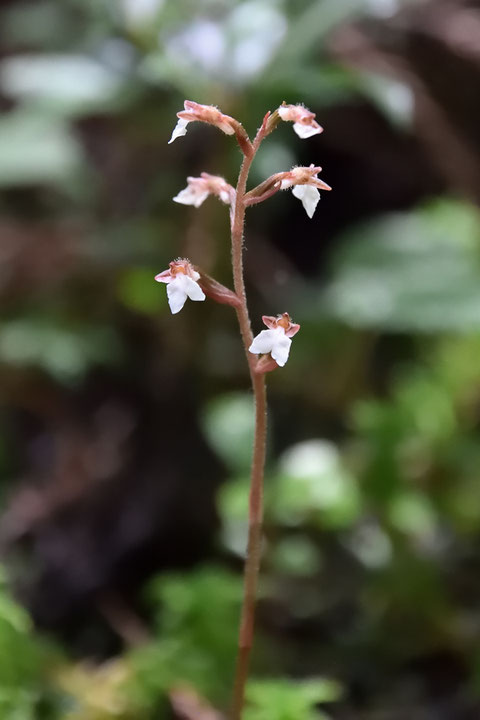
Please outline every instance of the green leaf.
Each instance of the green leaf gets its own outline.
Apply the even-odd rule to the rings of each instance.
[[[253,399],[250,395],[241,393],[233,393],[215,398],[205,409],[203,426],[210,443],[230,468],[237,473],[248,472],[250,467],[253,442],[254,424],[254,410]]]
[[[83,158],[81,148],[63,122],[57,118],[24,110],[17,110],[0,119],[0,187],[40,184],[52,184],[64,187],[65,182],[70,183],[83,167]]]
[[[466,331],[480,328],[480,257],[479,212],[471,206],[453,201],[443,201],[416,212],[391,215],[358,227],[339,242],[339,250],[334,264],[333,279],[320,300],[320,306],[333,316],[353,326],[406,331]],[[318,305],[313,301],[311,305],[312,312],[318,312]]]
[[[276,521],[288,525],[297,525],[303,522],[313,521],[333,527],[349,526],[357,516],[359,511],[359,495],[355,480],[343,465],[337,447],[328,441],[315,439],[302,442],[289,448],[280,459],[279,472],[268,495],[271,500],[268,507]]]
[[[269,680],[252,681],[248,683],[246,692],[247,706],[244,713],[245,720],[319,720],[328,716],[317,711],[315,706],[321,703],[327,703],[337,701],[341,695],[341,687],[337,682],[326,679],[315,679],[297,682],[287,679]]]

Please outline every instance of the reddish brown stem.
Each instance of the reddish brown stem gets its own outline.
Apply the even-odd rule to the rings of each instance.
[[[234,284],[235,291],[240,300],[239,306],[235,308],[239,324],[250,373],[255,402],[255,428],[249,503],[249,524],[244,576],[244,591],[239,636],[239,644],[235,676],[231,720],[241,720],[251,651],[253,643],[255,610],[261,551],[261,535],[263,516],[263,482],[266,448],[266,431],[267,423],[265,374],[256,374],[255,369],[257,360],[248,350],[253,340],[246,298],[243,270],[243,238],[246,203],[245,199],[247,179],[252,161],[265,134],[267,115],[252,145],[252,152],[245,154],[237,183],[235,209],[232,222],[232,260]]]

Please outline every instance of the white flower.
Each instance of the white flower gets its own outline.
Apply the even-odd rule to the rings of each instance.
[[[292,188],[292,194],[301,201],[304,208],[309,218],[313,217],[315,210],[320,199],[320,193],[316,187],[309,185],[294,185]]]
[[[284,313],[277,317],[265,316],[261,317],[264,323],[269,329],[261,331],[254,339],[248,350],[253,354],[265,354],[269,353],[279,366],[283,367],[288,359],[291,343],[291,338],[300,330],[300,325],[292,323],[288,313]]]
[[[270,329],[261,331],[255,338],[250,347],[249,351],[254,354],[263,354],[270,353],[272,357],[280,367],[284,366],[288,358],[292,340],[286,336],[284,328],[280,328]]]
[[[169,144],[173,142],[176,138],[186,135],[188,122],[199,121],[214,125],[227,135],[233,135],[241,125],[235,119],[230,116],[224,114],[217,108],[213,106],[204,105],[191,101],[186,100],[184,103],[184,110],[177,113],[178,121],[173,131]]]
[[[207,173],[202,173],[200,177],[188,177],[187,180],[188,185],[172,199],[179,204],[192,205],[198,208],[210,194],[217,195],[224,204],[231,204],[235,193],[234,189],[221,177],[211,175]]]
[[[281,189],[285,189],[292,188],[292,194],[299,199],[300,199],[309,218],[312,218],[320,198],[319,188],[323,190],[331,190],[331,187],[317,176],[322,167],[312,165],[308,167],[296,167],[289,171],[278,174]]]
[[[187,297],[194,301],[200,301],[205,300],[206,296],[197,281],[200,279],[200,274],[196,271],[188,260],[184,259],[179,259],[169,264],[169,269],[155,276],[156,282],[163,282],[167,284],[167,293],[168,301],[172,314],[178,313],[183,307],[186,301]]]
[[[278,109],[278,113],[282,120],[293,122],[293,128],[297,135],[302,139],[306,139],[312,136],[323,132],[323,128],[315,121],[315,114],[310,111],[302,105],[293,105],[283,104]]]

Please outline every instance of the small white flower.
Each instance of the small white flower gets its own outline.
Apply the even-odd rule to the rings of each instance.
[[[263,354],[270,353],[272,357],[280,367],[284,366],[288,358],[292,340],[286,336],[284,328],[280,328],[270,329],[261,331],[255,338],[250,347],[249,351],[254,354]]]
[[[279,366],[283,367],[288,359],[291,343],[291,338],[300,330],[300,325],[292,323],[288,313],[284,313],[277,317],[265,316],[261,317],[264,323],[269,329],[261,331],[254,339],[248,350],[253,354],[265,354],[269,353]]]
[[[186,205],[192,205],[197,208],[201,206],[203,202],[207,199],[210,194],[208,190],[202,190],[197,186],[190,184],[178,193],[173,199],[175,202]]]
[[[184,259],[179,259],[169,264],[169,269],[155,276],[156,282],[163,282],[167,284],[167,293],[168,301],[172,314],[178,313],[183,307],[187,299],[187,297],[194,301],[200,301],[205,300],[206,296],[197,281],[200,279],[200,274],[196,271],[188,260]]]
[[[214,125],[227,135],[234,135],[240,125],[234,118],[224,114],[216,107],[199,104],[195,102],[186,100],[184,103],[184,110],[177,113],[178,121],[173,131],[169,144],[173,142],[176,138],[186,135],[188,122],[199,121]]]
[[[280,189],[285,189],[292,188],[292,194],[299,199],[300,199],[309,218],[312,218],[319,201],[320,197],[319,189],[326,190],[331,190],[331,187],[317,176],[322,167],[312,165],[308,167],[296,167],[287,172],[281,173],[276,176],[280,181]]]
[[[226,204],[231,204],[235,194],[234,188],[227,183],[222,177],[214,176],[204,172],[200,177],[187,177],[187,187],[178,193],[173,199],[177,203],[188,205],[192,205],[198,208],[206,199],[211,194],[216,195],[220,200]]]
[[[322,132],[323,128],[315,121],[315,114],[310,111],[302,105],[292,105],[284,104],[278,108],[278,113],[282,120],[293,122],[293,128],[297,135],[302,139],[306,139]]]
[[[292,188],[292,194],[301,201],[304,208],[309,218],[313,217],[315,210],[320,199],[320,193],[316,187],[309,185],[294,185]]]

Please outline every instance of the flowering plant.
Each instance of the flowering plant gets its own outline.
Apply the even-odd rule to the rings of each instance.
[[[203,172],[200,177],[187,177],[187,186],[172,199],[178,203],[198,207],[212,194],[230,207],[232,262],[234,291],[229,289],[207,275],[188,260],[180,258],[171,262],[168,269],[158,274],[155,279],[166,284],[168,300],[172,313],[179,313],[188,298],[194,301],[204,301],[207,296],[218,302],[231,305],[235,309],[249,368],[255,403],[255,431],[252,461],[249,506],[249,529],[245,566],[244,593],[231,718],[237,720],[242,716],[250,653],[253,642],[255,601],[261,550],[261,532],[263,512],[263,482],[266,446],[266,373],[284,366],[288,359],[293,336],[299,331],[300,325],[293,322],[287,312],[274,316],[262,316],[267,329],[253,337],[246,299],[243,266],[244,224],[247,207],[265,201],[281,190],[291,189],[294,196],[300,199],[308,216],[312,218],[320,197],[319,190],[331,190],[330,186],[318,178],[320,166],[297,167],[273,175],[248,192],[246,187],[251,164],[262,142],[282,121],[293,122],[293,129],[300,138],[305,139],[321,133],[323,129],[315,120],[315,114],[301,105],[289,105],[284,103],[272,113],[268,111],[252,142],[239,121],[223,113],[216,107],[185,101],[183,110],[177,113],[178,120],[169,143],[186,134],[188,124],[197,121],[213,125],[227,135],[235,137],[243,154],[243,160],[235,189],[222,178]]]

